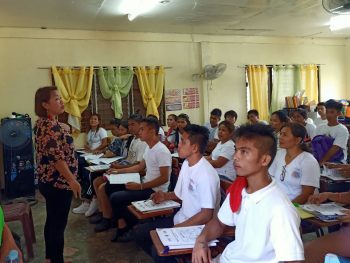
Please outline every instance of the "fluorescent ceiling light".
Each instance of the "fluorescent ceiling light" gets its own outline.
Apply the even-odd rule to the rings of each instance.
[[[129,21],[131,21],[135,19],[138,15],[146,13],[154,9],[159,2],[159,0],[123,0],[119,8],[120,12],[124,14],[127,14],[128,16]]]
[[[331,17],[330,22],[330,30],[333,31],[342,29],[350,27],[350,15],[337,15],[339,16],[335,16]]]

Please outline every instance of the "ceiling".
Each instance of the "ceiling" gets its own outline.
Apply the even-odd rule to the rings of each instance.
[[[132,22],[128,21],[126,14],[121,13],[120,6],[123,1],[137,1],[135,0],[0,0],[0,27],[20,27],[62,29],[99,30],[141,32],[176,33],[228,35],[271,36],[302,37],[320,37],[341,38],[350,37],[350,29],[344,29],[339,31],[331,32],[328,25],[329,20],[332,15],[323,10],[321,0],[165,0],[158,2],[156,8],[149,12],[139,16]]]

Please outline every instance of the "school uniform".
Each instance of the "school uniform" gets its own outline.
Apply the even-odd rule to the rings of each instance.
[[[173,217],[159,218],[151,222],[139,225],[136,227],[134,233],[137,244],[149,254],[151,254],[152,242],[148,232],[157,228],[168,228],[185,221],[197,214],[204,208],[217,210],[219,208],[220,200],[220,184],[218,175],[216,171],[206,159],[202,157],[199,162],[192,166],[189,166],[187,160],[183,163],[176,186],[174,192],[179,199],[182,200],[182,205],[180,209]],[[168,257],[157,257],[155,251],[153,251],[152,256],[156,262],[176,262],[174,258]]]
[[[286,194],[291,201],[301,194],[302,190],[302,186],[312,186],[319,189],[320,181],[320,170],[319,165],[317,161],[311,153],[303,152],[296,156],[287,166],[285,162],[286,150],[281,148],[277,153],[275,158],[272,164],[269,169],[269,172],[271,176],[284,193]]]
[[[300,219],[294,207],[285,194],[280,190],[275,181],[272,181],[269,185],[251,194],[247,193],[245,188],[242,191],[242,201],[241,206],[238,212],[233,213],[230,206],[230,194],[228,195],[218,213],[218,219],[224,224],[230,226],[236,226],[235,235],[235,240],[228,245],[220,256],[217,262],[224,263],[256,262],[273,263],[289,261],[300,261],[304,259],[304,252],[299,230],[300,223]]]
[[[215,168],[217,171],[220,177],[230,181],[234,181],[236,177],[236,173],[233,164],[233,157],[235,150],[235,145],[233,141],[232,140],[228,140],[228,141],[222,144],[221,141],[218,143],[212,152],[211,155],[212,160],[216,160],[220,157],[223,157],[228,160],[226,164],[219,168]]]

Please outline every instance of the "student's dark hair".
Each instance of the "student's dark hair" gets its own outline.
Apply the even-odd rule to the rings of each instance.
[[[307,111],[308,112],[309,111],[309,107],[306,105],[303,104],[296,107],[299,109],[303,109]]]
[[[170,117],[174,118],[175,121],[177,121],[178,116],[174,114],[169,114],[168,117]]]
[[[236,112],[234,110],[230,110],[226,112],[225,111],[224,118],[226,119],[228,117],[234,117],[237,121],[238,116]]]
[[[177,119],[182,118],[180,119],[185,119],[187,123],[187,124],[191,124],[189,118],[189,116],[187,114],[183,113],[179,114],[177,117]]]
[[[132,120],[140,123],[143,119],[142,115],[138,114],[131,114],[128,119],[128,120]]]
[[[222,125],[226,127],[229,131],[230,133],[234,132],[235,128],[235,126],[231,123],[228,121],[225,120],[219,123],[219,127]]]
[[[120,122],[119,126],[121,126],[127,129],[128,129],[128,122],[124,120]]]
[[[118,128],[120,124],[121,124],[122,120],[118,118],[114,118],[110,120],[110,124],[113,125],[117,126]]]
[[[216,108],[215,108],[210,112],[210,116],[211,115],[217,116],[221,118],[222,112],[220,109]]]
[[[308,117],[307,116],[307,111],[301,108],[298,108],[292,112],[292,117],[295,113],[299,113],[304,119],[305,121]]]
[[[159,120],[157,116],[153,114],[149,114],[145,117],[149,118],[148,117],[154,118],[158,120]]]
[[[155,134],[158,135],[160,126],[159,127],[159,123],[157,119],[153,117],[146,117],[148,118],[144,118],[141,122],[148,124],[146,125],[154,129],[155,130]]]
[[[209,140],[209,131],[206,127],[194,124],[190,124],[185,127],[184,130],[188,135],[189,133],[189,139],[192,145],[195,144],[196,144],[199,146],[199,150],[202,155],[204,154]]]
[[[50,99],[52,90],[53,91],[56,91],[58,87],[54,86],[46,86],[38,89],[35,94],[35,113],[38,117],[42,117],[43,118],[48,117],[47,115],[47,111],[43,106],[42,104],[45,102],[48,103]]]
[[[289,118],[286,113],[281,110],[278,110],[274,112],[270,115],[276,115],[280,121],[281,122],[287,123],[289,122]]]
[[[270,126],[262,124],[246,124],[248,125],[243,125],[238,128],[235,133],[235,140],[242,139],[249,140],[253,140],[258,150],[261,155],[266,154],[266,153],[271,156],[271,160],[269,166],[271,165],[275,157],[277,150],[277,143],[276,138],[274,134],[274,130]]]
[[[247,113],[247,117],[250,115],[248,114],[252,114],[258,117],[259,119],[259,112],[255,109],[251,109],[253,110],[249,110]]]
[[[99,130],[101,126],[102,121],[101,117],[98,113],[94,113],[90,115],[89,120],[94,116],[96,116],[98,118],[99,124],[97,126],[96,131],[100,131]],[[91,131],[91,127],[89,123],[89,128]]]
[[[307,135],[307,133],[306,128],[302,125],[298,123],[294,122],[291,122],[286,124],[280,129],[288,128],[290,129],[293,136],[301,138],[301,140],[299,144],[299,148],[303,151],[308,152],[310,152],[310,150],[308,146],[306,145],[304,141]]]
[[[326,100],[325,105],[326,109],[334,109],[338,111],[338,112],[342,112],[341,111],[343,107],[343,105],[339,102],[336,101],[332,99],[331,99],[327,101]]]
[[[316,108],[319,106],[326,106],[325,102],[320,102],[318,103]]]

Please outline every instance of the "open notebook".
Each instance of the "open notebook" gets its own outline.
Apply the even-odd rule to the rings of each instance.
[[[155,203],[151,200],[141,200],[143,201],[139,201],[131,202],[131,203],[137,210],[143,213],[148,213],[156,211],[164,210],[173,208],[177,208],[181,206],[180,203],[170,200],[157,204]]]
[[[171,228],[157,228],[156,231],[163,245],[169,249],[174,249],[193,248],[195,244],[196,239],[204,228],[204,225],[198,225],[196,226],[181,227]],[[210,246],[216,246],[218,240],[214,240],[207,243]]]
[[[126,173],[124,174],[104,174],[104,178],[105,176],[110,183],[111,184],[125,184],[129,182],[141,183],[139,173]]]

